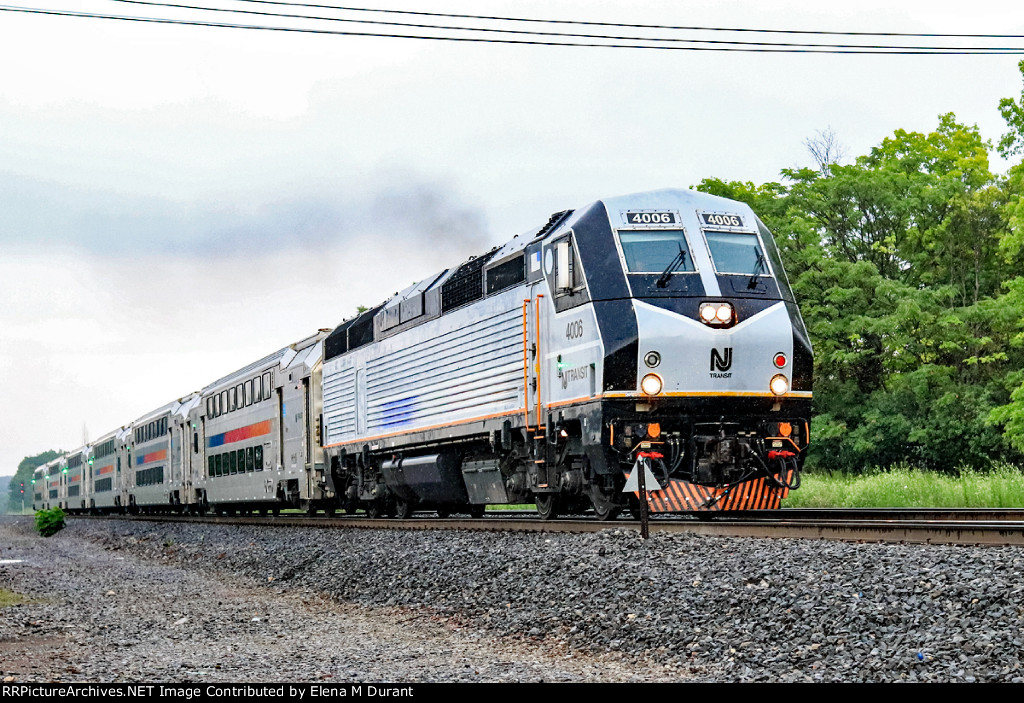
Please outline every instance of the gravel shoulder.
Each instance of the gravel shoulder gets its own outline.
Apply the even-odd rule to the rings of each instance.
[[[0,609],[0,670],[22,679],[209,681],[341,680],[346,681],[1024,681],[1024,549],[845,543],[805,540],[656,535],[644,544],[631,529],[575,534],[289,528],[72,520],[67,529],[46,541],[32,534],[28,522],[0,521],[0,559],[22,558],[25,563],[0,567],[0,585],[34,600]]]
[[[139,551],[112,546],[101,525],[72,520],[68,529],[47,540],[37,536],[28,520],[0,519],[0,560],[19,563],[0,563],[0,588],[24,597],[25,601],[0,609],[0,680],[115,682],[225,682],[336,681],[467,682],[680,680],[679,674],[671,667],[645,665],[638,676],[633,657],[587,655],[557,646],[482,633],[427,608],[387,607],[338,602],[316,590],[296,584],[278,586],[267,579],[259,586],[227,569],[206,569],[200,560],[178,564],[169,538],[142,535],[130,538]],[[211,559],[221,561],[223,552],[215,551]]]

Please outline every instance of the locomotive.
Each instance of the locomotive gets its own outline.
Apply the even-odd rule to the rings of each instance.
[[[488,504],[534,503],[542,518],[587,511],[606,521],[626,509],[635,514],[644,500],[652,512],[697,513],[774,508],[798,484],[810,430],[812,355],[810,342],[772,235],[746,204],[698,192],[664,190],[600,200],[578,210],[557,212],[541,227],[412,285],[379,305],[235,372],[60,459],[86,467],[74,497],[64,465],[56,494],[71,509],[276,510],[287,507],[407,517],[417,510],[481,515]],[[111,467],[112,494],[97,502],[100,468]],[[629,480],[638,469],[654,475],[643,496]],[[38,477],[49,486],[52,466]]]

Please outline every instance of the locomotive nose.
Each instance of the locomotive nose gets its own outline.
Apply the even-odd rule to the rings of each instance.
[[[637,391],[647,396],[693,396],[736,395],[785,396],[791,389],[789,364],[793,345],[792,329],[785,305],[780,302],[729,324],[710,324],[706,318],[710,310],[730,321],[737,320],[735,306],[725,301],[695,309],[692,317],[638,299],[635,303],[639,342],[637,357]]]

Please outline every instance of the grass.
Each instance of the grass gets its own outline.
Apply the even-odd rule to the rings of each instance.
[[[961,470],[956,474],[944,474],[900,465],[889,469],[873,469],[861,474],[844,474],[804,473],[801,487],[789,495],[782,505],[789,508],[930,507],[1001,508],[1024,507],[1024,471],[1009,465],[1000,465],[988,471]]]
[[[0,609],[10,606],[26,602],[28,599],[21,595],[12,591],[0,588]]]

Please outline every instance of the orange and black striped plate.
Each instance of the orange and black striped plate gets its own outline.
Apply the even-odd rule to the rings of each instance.
[[[647,492],[649,509],[653,512],[664,513],[706,511],[760,510],[774,510],[780,508],[780,501],[788,495],[788,489],[775,486],[765,477],[760,477],[726,488],[720,488],[698,485],[682,480],[670,479],[669,484],[660,490]],[[792,480],[791,470],[786,483]],[[639,500],[639,492],[633,492]]]

